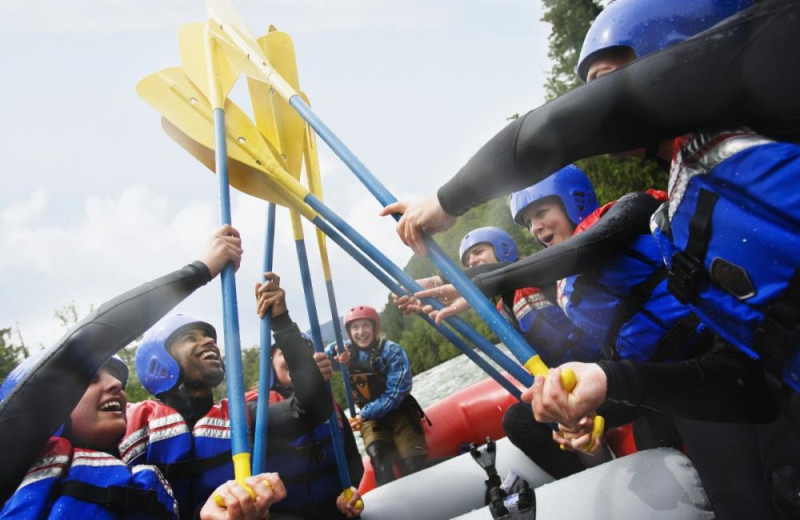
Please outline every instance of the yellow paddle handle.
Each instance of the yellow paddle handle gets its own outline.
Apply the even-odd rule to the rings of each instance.
[[[527,370],[535,376],[547,377],[548,368],[538,354],[529,359],[524,365]],[[590,443],[582,450],[588,452],[595,443],[596,439],[604,434],[605,426],[605,422],[602,416],[596,415],[593,420],[593,425]],[[567,392],[571,392],[577,384],[577,377],[574,371],[570,369],[561,369],[561,380],[562,386]],[[565,449],[562,444],[561,449]]]
[[[343,490],[344,499],[349,502],[353,496],[353,492],[352,488],[348,488]],[[363,501],[359,498],[354,505],[354,506],[359,512],[363,511],[364,507]]]
[[[247,491],[251,498],[255,501],[257,497],[255,491],[250,486],[245,483],[245,479],[251,475],[251,462],[249,453],[240,453],[232,456],[235,480],[239,484]],[[220,507],[225,508],[225,502],[221,495],[215,492],[214,499],[216,504]]]

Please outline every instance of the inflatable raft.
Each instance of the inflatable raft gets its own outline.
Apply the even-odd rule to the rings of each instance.
[[[697,474],[688,458],[678,451],[670,449],[649,450],[636,453],[629,426],[607,432],[606,439],[616,459],[563,479],[556,481],[505,438],[502,429],[502,416],[515,399],[495,381],[487,379],[458,392],[424,409],[433,426],[424,425],[430,459],[447,459],[426,469],[376,488],[369,457],[364,458],[365,474],[358,489],[364,497],[365,508],[362,520],[448,519],[459,518],[474,520],[493,519],[492,513],[486,505],[486,473],[467,451],[469,444],[482,445],[488,437],[498,439],[495,446],[495,468],[501,480],[513,473],[525,480],[533,490],[536,514],[524,518],[543,520],[568,519],[666,519],[704,520],[714,518]]]

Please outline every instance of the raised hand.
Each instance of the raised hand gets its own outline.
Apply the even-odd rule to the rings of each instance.
[[[239,268],[243,251],[241,239],[238,231],[229,224],[225,224],[214,233],[206,245],[199,258],[199,260],[207,266],[213,278],[219,274],[228,262],[232,262],[235,269]]]
[[[280,288],[280,277],[273,272],[264,273],[265,283],[256,283],[255,288],[255,294],[257,301],[257,314],[263,318],[270,309],[272,317],[276,317],[287,312],[285,297],[285,291]]]
[[[381,217],[397,213],[403,214],[397,225],[397,232],[402,241],[418,254],[425,256],[427,252],[422,239],[422,232],[432,234],[444,231],[453,226],[456,217],[446,214],[435,195],[416,202],[407,202],[403,201],[394,203],[387,206],[380,212]]]

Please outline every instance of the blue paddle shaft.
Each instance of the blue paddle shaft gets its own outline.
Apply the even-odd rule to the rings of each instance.
[[[343,352],[344,346],[343,338],[336,301],[334,288],[332,280],[326,280],[326,286],[334,330],[336,343],[336,351],[340,354]],[[348,408],[350,412],[351,417],[355,417],[356,413],[352,393],[352,389],[349,375],[349,371],[346,366],[341,365],[341,371]]]
[[[317,312],[304,240],[299,238],[295,242],[307,309],[315,352],[323,352],[322,340]],[[334,402],[334,409],[331,417],[328,422],[341,486],[345,490],[351,488],[351,481],[344,451],[343,435],[339,427],[339,416]],[[328,382],[328,388],[330,393],[330,383]]]
[[[271,376],[271,314],[269,310],[261,320],[260,329],[259,391],[257,405],[254,441],[253,464],[253,474],[259,474],[266,471],[266,459],[269,407],[269,391],[272,385]],[[267,224],[263,266],[264,272],[271,272],[273,268],[276,204],[269,202],[266,220]]]
[[[227,383],[230,419],[232,455],[250,452],[247,428],[239,331],[237,299],[233,264],[229,262],[222,270],[221,277],[223,308],[223,324],[225,348],[225,368]],[[231,224],[231,218],[224,111],[218,107],[214,112],[215,144],[215,162],[219,185],[220,220],[222,224]]]

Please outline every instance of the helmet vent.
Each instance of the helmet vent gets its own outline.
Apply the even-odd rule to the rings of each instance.
[[[167,376],[167,372],[165,367],[156,359],[151,359],[148,368],[149,376],[163,378]]]
[[[585,209],[586,199],[586,192],[582,190],[573,190],[572,195],[577,208],[579,213],[582,215]]]

